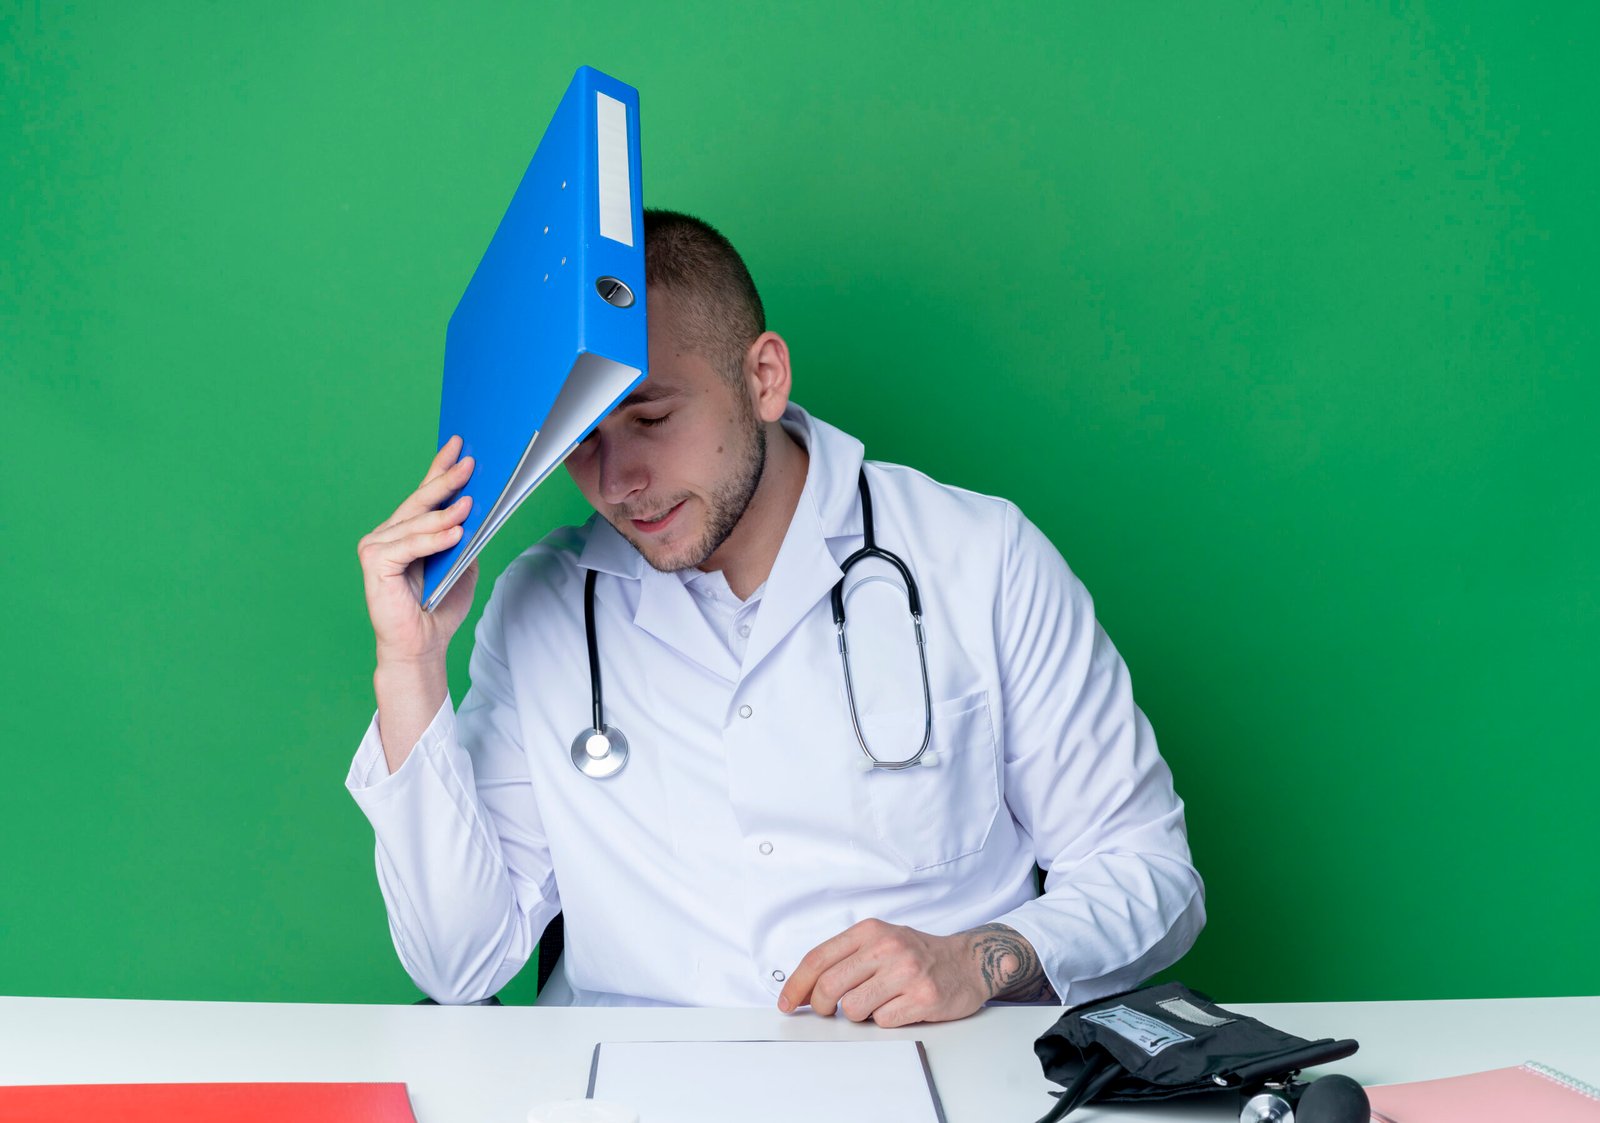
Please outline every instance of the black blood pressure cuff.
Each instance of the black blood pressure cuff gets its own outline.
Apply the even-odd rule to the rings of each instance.
[[[1301,1069],[1351,1056],[1358,1048],[1357,1041],[1327,1038],[1313,1041],[1277,1030],[1251,1017],[1223,1009],[1206,996],[1179,983],[1166,983],[1119,994],[1070,1009],[1034,1045],[1047,1078],[1066,1087],[1058,1103],[1039,1123],[1057,1121],[1082,1104],[1155,1100],[1195,1093],[1244,1088],[1265,1082],[1286,1080]]]

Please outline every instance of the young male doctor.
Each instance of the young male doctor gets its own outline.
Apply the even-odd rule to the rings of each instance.
[[[863,443],[792,405],[790,351],[766,325],[758,293],[735,249],[706,224],[674,212],[645,212],[650,375],[566,461],[571,477],[598,514],[581,527],[558,529],[515,559],[495,584],[477,628],[469,692],[455,708],[447,692],[446,649],[474,599],[475,566],[431,615],[419,609],[420,559],[456,541],[469,499],[436,509],[473,471],[454,437],[436,455],[421,485],[358,548],[376,641],[376,711],[346,781],[375,830],[378,875],[398,956],[422,991],[447,1004],[485,999],[519,971],[554,913],[563,912],[567,940],[557,988],[573,1003],[804,1007],[888,1026],[961,1018],[994,999],[1078,1003],[1131,987],[1184,954],[1204,923],[1203,888],[1188,849],[1182,807],[1121,659],[1095,620],[1091,599],[1047,539],[1009,502],[938,484],[913,469],[864,459]],[[591,574],[605,723],[624,734],[631,750],[620,772],[598,779],[577,768],[571,746],[593,724],[584,594]],[[920,591],[927,693],[904,581],[893,563],[873,559],[851,567],[844,584],[850,689],[830,603],[844,560],[864,543],[863,473],[877,545],[901,558]]]

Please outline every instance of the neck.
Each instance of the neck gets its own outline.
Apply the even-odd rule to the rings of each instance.
[[[746,598],[766,581],[774,565],[804,487],[809,463],[808,453],[778,422],[767,425],[767,455],[761,478],[743,515],[730,535],[700,567],[704,571],[720,570],[733,593],[742,600]]]

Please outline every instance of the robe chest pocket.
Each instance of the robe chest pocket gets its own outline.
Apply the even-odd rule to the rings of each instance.
[[[925,870],[976,852],[984,846],[999,809],[999,767],[996,740],[987,691],[933,704],[929,754],[937,754],[937,763],[896,770],[876,768],[861,775],[875,828],[885,845],[913,870]],[[861,730],[874,754],[881,760],[905,759],[914,754],[922,739],[926,711],[919,708],[860,716]]]

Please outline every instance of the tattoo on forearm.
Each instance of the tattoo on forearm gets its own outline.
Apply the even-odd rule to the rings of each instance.
[[[973,940],[974,953],[991,998],[1020,1002],[1060,1001],[1053,988],[1046,978],[1036,952],[1028,941],[1011,927],[991,922],[971,930],[967,933]]]

